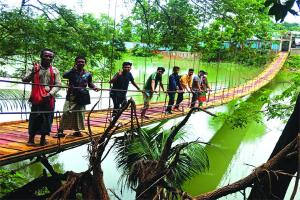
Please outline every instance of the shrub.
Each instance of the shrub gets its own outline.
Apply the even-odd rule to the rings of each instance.
[[[122,52],[126,52],[126,47],[123,41],[119,39],[114,39],[113,42],[113,44],[116,50]]]
[[[140,46],[138,43],[132,50],[132,54],[135,56],[144,57],[150,57],[154,55],[147,47]]]
[[[284,65],[285,67],[294,68],[300,68],[300,55],[290,55]]]
[[[27,180],[26,179],[23,175],[18,172],[14,173],[5,169],[0,169],[0,189],[1,187],[0,193],[0,197],[16,189],[21,186],[24,185]]]

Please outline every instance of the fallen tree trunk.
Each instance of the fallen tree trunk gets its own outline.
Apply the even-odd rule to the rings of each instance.
[[[297,154],[294,153],[295,149],[295,147],[297,144],[296,140],[294,140],[283,149],[277,154],[269,160],[269,161],[255,169],[254,170],[251,174],[244,178],[236,182],[218,189],[214,191],[203,194],[193,198],[195,200],[208,200],[217,199],[224,196],[237,192],[251,186],[254,182],[262,178],[266,177],[270,177],[271,173],[277,176],[281,176],[292,177],[288,174],[284,173],[280,171],[274,170],[280,164],[290,160],[294,160],[296,158]]]

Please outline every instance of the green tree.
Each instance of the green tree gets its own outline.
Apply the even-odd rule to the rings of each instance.
[[[160,47],[164,47],[168,48],[172,50],[189,50],[195,40],[195,36],[197,35],[198,18],[193,6],[186,0],[179,0],[159,1],[155,0],[151,1],[141,0],[137,0],[135,6],[133,10],[133,19],[136,24],[138,28],[136,33],[140,35],[142,42]]]
[[[63,6],[58,6],[55,4],[45,4],[40,2],[37,6],[32,6],[27,0],[21,9],[8,10],[3,7],[0,16],[0,30],[2,34],[0,44],[0,58],[23,60],[24,63],[30,63],[35,60],[39,60],[39,51],[45,47],[52,48],[56,53],[55,65],[59,67],[60,71],[63,72],[67,69],[73,66],[75,55],[82,54],[88,57],[88,64],[87,69],[93,72],[96,78],[100,79],[104,79],[114,65],[114,60],[119,59],[120,55],[116,50],[117,43],[111,42],[117,34],[118,30],[115,28],[113,19],[105,15],[96,18],[89,14],[79,15]]]
[[[188,0],[169,0],[165,6],[160,5],[160,9],[161,8],[159,17],[160,19],[157,24],[157,28],[161,36],[159,45],[170,48],[173,50],[180,50],[184,51],[188,50],[188,47],[191,46],[193,40],[197,33],[198,20],[196,17],[196,13],[194,9]]]
[[[15,173],[5,169],[0,169],[0,189],[1,187],[0,193],[0,197],[6,194],[19,187],[20,187],[25,184],[27,180],[25,177],[25,176],[18,172]]]
[[[247,39],[251,39],[254,35],[255,36],[261,39],[271,39],[271,34],[270,34],[272,22],[270,20],[266,12],[262,11],[258,12],[264,4],[262,0],[257,1],[247,0],[239,0],[241,1],[233,0],[226,0],[219,4],[218,16],[214,19],[214,23],[216,23],[220,27],[215,31],[222,31],[223,33],[222,38],[235,44],[239,44],[243,48]]]
[[[120,31],[119,30],[120,37],[123,41],[132,42],[138,42],[140,41],[140,37],[138,35],[138,31],[136,26],[134,25],[133,18],[132,16],[128,16],[130,17],[123,18],[118,26]]]

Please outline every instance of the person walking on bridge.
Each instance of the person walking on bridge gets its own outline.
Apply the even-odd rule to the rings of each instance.
[[[122,71],[119,72],[115,74],[115,76],[111,79],[109,83],[112,83],[113,85],[110,92],[110,96],[112,99],[114,106],[113,110],[112,117],[115,117],[118,112],[122,107],[122,106],[126,104],[127,100],[126,101],[126,96],[128,88],[130,82],[134,85],[137,90],[140,91],[140,89],[136,83],[135,82],[133,76],[130,71],[132,66],[132,63],[128,62],[123,62],[122,67]]]
[[[198,99],[199,103],[199,107],[203,107],[204,102],[206,102],[206,97],[207,93],[211,91],[210,87],[209,86],[207,77],[208,73],[207,72],[203,72],[205,73],[201,76],[200,81],[200,91]]]
[[[156,72],[152,73],[147,80],[146,85],[145,83],[144,90],[145,90],[143,94],[144,102],[144,106],[141,112],[141,118],[149,119],[148,115],[147,117],[146,115],[146,111],[148,110],[150,102],[153,96],[153,93],[157,92],[156,89],[156,88],[159,83],[159,87],[161,87],[164,93],[164,87],[162,83],[162,76],[165,71],[165,68],[161,67],[158,67]]]
[[[179,108],[180,104],[183,100],[183,96],[185,91],[191,93],[192,89],[193,78],[194,68],[193,70],[192,68],[188,70],[188,74],[186,74],[180,77],[180,82],[182,89],[183,90],[178,92],[178,96],[176,102],[176,103],[173,110],[176,111],[182,111]]]
[[[197,99],[199,103],[199,105],[197,106],[202,107],[203,105],[203,104],[206,100],[206,94],[210,88],[208,84],[207,76],[207,72],[203,71],[205,70],[200,70],[198,74],[198,75],[193,78],[192,91],[193,93],[191,105],[191,108],[195,106]]]
[[[201,70],[200,70],[198,74],[199,75],[194,76],[192,86],[192,94],[193,92],[191,104],[190,108],[195,107],[195,105],[199,98],[201,90],[201,80],[205,73],[205,71]]]
[[[40,145],[46,145],[46,135],[50,135],[54,113],[53,115],[55,101],[54,97],[56,93],[60,90],[61,82],[59,70],[51,65],[54,57],[54,52],[50,49],[43,49],[40,54],[41,62],[39,63],[35,63],[32,69],[25,76],[22,80],[24,82],[31,82],[33,83],[30,97],[29,101],[31,102],[31,112],[29,118],[29,122],[28,129],[29,137],[27,145],[31,146],[35,145],[35,135],[40,134],[41,136],[40,141]]]
[[[165,112],[167,114],[172,114],[172,112],[171,110],[174,104],[175,98],[175,94],[178,93],[177,101],[176,106],[177,104],[177,103],[182,101],[183,96],[182,96],[178,94],[182,92],[182,88],[180,82],[180,77],[179,75],[180,67],[176,66],[173,67],[173,72],[169,77],[168,88],[168,92],[169,100],[168,105]],[[178,107],[177,108],[178,110]]]
[[[92,81],[92,76],[89,72],[84,69],[87,61],[85,57],[80,55],[75,58],[75,64],[73,68],[63,74],[63,78],[68,79],[68,87],[66,99],[63,109],[63,115],[62,115],[58,132],[53,138],[62,137],[66,135],[62,132],[65,130],[74,130],[73,136],[79,137],[82,136],[80,131],[85,129],[84,121],[85,117],[85,106],[90,104],[90,97],[89,92],[86,88],[87,86],[97,92],[101,89],[97,88]]]

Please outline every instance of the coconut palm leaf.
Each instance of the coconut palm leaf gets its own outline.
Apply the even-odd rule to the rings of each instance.
[[[163,120],[156,125],[157,126],[151,127],[152,126],[147,127],[143,127],[143,130],[148,133],[151,133],[155,135],[159,133],[161,130],[163,125],[165,125],[168,121],[169,120],[165,119]]]
[[[25,99],[28,99],[29,95],[30,95],[29,92],[25,91],[25,98],[24,95],[24,91],[20,90],[12,89],[1,89],[0,92],[0,111],[3,112],[6,110],[14,110],[19,108],[23,108],[24,106],[28,106],[28,105]]]
[[[188,142],[179,144],[172,148],[172,155],[170,155],[169,160],[170,162],[168,166],[170,171],[167,176],[168,181],[173,187],[177,188],[181,188],[184,182],[185,182],[195,175],[208,169],[209,167],[209,162],[208,157],[202,145],[198,142]]]
[[[135,187],[137,182],[133,166],[137,164],[135,162],[149,159],[154,160],[158,159],[160,155],[161,149],[160,145],[156,141],[156,137],[162,134],[162,127],[168,120],[164,120],[153,127],[149,127],[140,129],[138,133],[136,132],[130,135],[125,134],[116,138],[115,150],[118,156],[115,158],[118,168],[122,169],[123,173],[120,180],[123,186]]]
[[[160,157],[167,139],[173,129],[163,130],[162,127],[167,121],[164,121],[152,128],[143,128],[131,135],[126,134],[117,138],[116,139],[115,151],[117,152],[116,160],[118,168],[122,169],[123,173],[120,180],[123,186],[134,187],[138,185],[138,173],[140,173],[143,167],[146,167],[158,161]],[[174,145],[168,159],[166,168],[168,168],[169,172],[166,177],[166,181],[171,185],[177,188],[181,188],[182,184],[187,180],[196,174],[203,171],[208,168],[209,165],[208,158],[202,146],[199,142],[183,142],[188,130],[182,129],[176,134]]]

